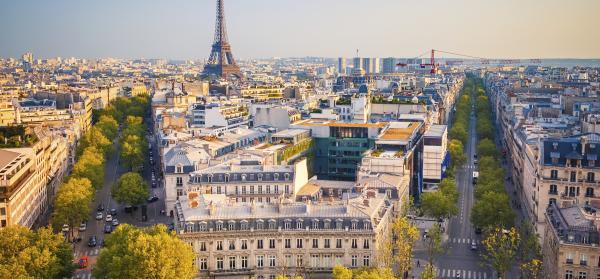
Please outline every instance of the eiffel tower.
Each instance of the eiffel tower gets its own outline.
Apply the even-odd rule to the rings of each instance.
[[[217,16],[216,20],[214,41],[209,59],[204,68],[203,74],[210,75],[214,75],[225,78],[229,77],[232,75],[238,78],[242,78],[241,72],[239,67],[235,62],[228,39],[227,35],[224,11],[224,0],[217,0],[217,8],[216,12]]]

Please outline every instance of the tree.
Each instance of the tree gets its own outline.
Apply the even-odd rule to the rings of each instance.
[[[493,139],[494,137],[494,129],[492,124],[490,120],[486,117],[481,116],[481,117],[478,115],[476,127],[479,138],[484,139],[484,138]]]
[[[438,219],[442,219],[449,218],[456,215],[458,212],[458,208],[453,198],[446,195],[440,191],[433,192],[426,192],[422,194],[421,201],[421,209],[424,214],[431,217]]]
[[[178,238],[174,232],[168,232],[164,225],[158,225],[147,228],[137,228],[126,223],[117,227],[115,231],[105,238],[105,246],[100,252],[96,266],[92,273],[94,277],[101,279],[106,278],[155,278],[159,279],[176,278],[193,278],[197,272],[193,264],[194,258],[194,253],[190,245]]]
[[[463,145],[467,143],[468,139],[468,133],[464,123],[462,122],[458,122],[454,124],[454,125],[450,130],[449,137],[454,140],[459,140]]]
[[[73,168],[72,177],[85,178],[89,179],[95,189],[99,189],[102,187],[104,180],[104,162],[105,160],[103,154],[99,150],[94,147],[87,147],[83,152],[79,159],[75,164]]]
[[[63,236],[53,233],[50,228],[41,228],[36,231],[17,225],[13,225],[0,229],[0,278],[66,278],[71,276],[75,268],[73,264],[73,252],[69,245],[64,240]]]
[[[99,128],[106,137],[110,139],[115,139],[118,134],[118,124],[116,120],[112,117],[107,115],[101,115],[98,121],[94,126]]]
[[[124,166],[131,170],[138,167],[142,165],[144,161],[144,157],[143,148],[139,144],[140,140],[138,136],[133,135],[129,135],[126,140],[122,143],[121,150],[121,160]]]
[[[440,182],[439,187],[439,189],[444,195],[448,197],[455,203],[457,202],[459,198],[459,194],[457,190],[456,183],[454,179],[445,178]]]
[[[471,221],[475,227],[482,228],[489,228],[498,227],[505,228],[510,227],[513,223],[515,216],[509,204],[509,197],[505,193],[487,192],[479,199],[475,203],[472,210]]]
[[[425,246],[427,250],[428,256],[428,264],[433,266],[433,260],[435,256],[443,251],[442,246],[442,233],[441,228],[439,223],[436,223],[429,231],[425,240]]]
[[[111,190],[112,196],[116,201],[122,204],[132,205],[136,205],[141,204],[146,200],[149,194],[148,185],[144,181],[140,174],[132,172],[130,172],[122,175],[116,184],[114,184]]]
[[[363,268],[356,270],[352,271],[353,275],[353,278],[358,279],[395,279],[395,277],[391,269],[389,268]]]
[[[489,233],[483,241],[484,249],[481,255],[484,260],[497,272],[499,278],[504,278],[504,275],[513,265],[519,245],[520,237],[518,232],[514,227],[507,231],[499,227],[497,227]]]
[[[492,140],[485,138],[481,140],[477,146],[477,150],[480,156],[486,156],[495,157],[499,156],[497,151],[496,146]]]
[[[420,276],[421,279],[433,279],[437,278],[437,273],[434,267],[431,263],[428,263],[425,267],[425,268],[423,272]]]
[[[458,140],[452,139],[448,145],[448,152],[449,150],[451,160],[452,168],[454,168],[458,166],[462,166],[466,161],[466,157],[464,153],[464,148],[462,142]]]
[[[518,257],[518,260],[520,264],[521,274],[522,278],[537,278],[540,276],[542,264],[542,253],[537,234],[534,231],[533,226],[529,220],[524,220],[519,229],[519,233],[521,238]]]
[[[335,279],[352,279],[353,271],[345,267],[340,265],[336,265],[333,269],[332,278]]]
[[[85,133],[81,140],[81,148],[82,150],[88,147],[94,147],[101,151],[104,155],[108,154],[112,146],[112,144],[109,139],[105,136],[100,128],[93,126]]]
[[[68,181],[61,186],[58,191],[54,203],[54,211],[52,217],[52,224],[54,228],[58,230],[65,224],[69,225],[72,233],[74,227],[88,218],[91,212],[90,205],[94,194],[91,183],[87,178],[79,178],[71,177]]]
[[[398,270],[401,274],[405,274],[409,272],[412,266],[413,245],[417,240],[419,236],[418,229],[414,225],[409,222],[408,218],[404,217],[401,217],[396,219],[392,225],[392,234],[395,238],[395,243],[394,241],[393,246],[395,253],[394,261],[398,266]]]

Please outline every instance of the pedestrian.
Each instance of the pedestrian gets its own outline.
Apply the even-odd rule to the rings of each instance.
[[[417,260],[417,267],[420,267],[420,262],[421,261]]]

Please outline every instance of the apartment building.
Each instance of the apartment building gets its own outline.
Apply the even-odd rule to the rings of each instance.
[[[200,195],[192,192],[178,201],[176,205],[177,210],[176,227],[179,237],[190,244],[196,254],[195,266],[199,269],[198,278],[251,278],[274,279],[277,275],[298,276],[305,278],[330,278],[334,265],[341,265],[354,268],[379,266],[378,258],[383,251],[383,243],[389,239],[392,205],[386,198],[372,191],[340,202],[293,202],[283,200],[279,203],[272,204],[260,203],[231,203],[225,195]]]
[[[544,256],[543,269],[544,271],[543,278],[554,279],[569,279],[600,278],[600,220],[596,213],[596,209],[577,205],[561,208],[557,204],[553,204],[547,208],[545,216],[547,224],[542,249]]]
[[[240,93],[243,98],[252,99],[258,102],[262,102],[272,100],[279,100],[283,99],[284,91],[285,87],[282,85],[249,85],[244,87],[240,88]]]
[[[202,127],[211,128],[216,127],[221,128],[224,130],[232,129],[240,126],[248,124],[249,116],[246,108],[242,106],[234,104],[216,104],[218,103],[206,104],[197,103],[192,105],[190,127]]]
[[[188,185],[189,191],[207,194],[223,194],[237,202],[275,203],[285,199],[293,199],[298,190],[308,182],[308,174],[306,160],[300,160],[291,165],[262,165],[259,161],[240,159],[225,162],[221,164],[192,172],[190,172]]]
[[[423,189],[425,190],[436,189],[438,184],[439,184],[444,176],[446,168],[449,162],[449,155],[447,151],[447,125],[431,125],[427,131],[423,134],[423,156],[422,165]]]

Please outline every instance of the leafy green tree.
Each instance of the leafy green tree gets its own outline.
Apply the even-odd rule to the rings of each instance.
[[[526,278],[538,278],[541,276],[542,256],[542,251],[539,243],[537,234],[535,232],[532,223],[528,220],[526,220],[521,223],[519,230],[519,234],[521,238],[519,249],[518,257],[517,257],[520,264],[521,273],[521,277]]]
[[[73,264],[73,252],[69,244],[65,242],[63,236],[58,234],[54,234],[50,228],[41,228],[36,231],[32,231],[27,228],[15,225],[12,225],[7,227],[0,229],[0,278],[45,278],[49,279],[58,278],[66,278],[71,276],[75,268]]]
[[[146,228],[137,228],[127,224],[122,224],[114,232],[105,238],[105,247],[101,249],[97,264],[92,273],[95,278],[152,278],[161,279],[180,278],[185,279],[194,277],[197,269],[193,265],[195,255],[190,245],[178,238],[174,232],[168,232],[166,227],[162,225]]]
[[[394,256],[394,261],[397,265],[399,274],[407,274],[411,270],[412,266],[413,247],[415,242],[419,239],[419,234],[418,229],[405,217],[401,217],[396,219],[392,225],[392,233],[395,237],[395,243],[393,243],[393,250],[396,252]]]
[[[483,241],[484,249],[481,254],[482,258],[497,272],[499,278],[504,278],[504,274],[512,267],[517,255],[520,239],[518,232],[514,227],[507,231],[499,227],[498,227],[489,232],[489,233]]]
[[[434,192],[426,192],[422,194],[421,201],[421,209],[424,214],[431,217],[438,219],[443,219],[448,218],[454,216],[458,213],[458,208],[455,202],[452,197],[446,195],[440,191],[436,191]]]
[[[65,224],[69,225],[72,233],[75,226],[88,218],[91,212],[90,205],[94,194],[91,183],[87,178],[71,178],[59,188],[54,203],[54,211],[52,217],[52,224],[54,228],[58,230]]]
[[[454,140],[454,139],[458,140],[464,145],[467,143],[468,139],[468,134],[467,129],[465,126],[464,122],[458,122],[454,124],[454,125],[450,130],[449,137]]]
[[[498,156],[498,152],[497,151],[496,146],[493,141],[487,138],[481,140],[477,146],[477,150],[480,156],[487,156],[494,157],[494,158]]]
[[[425,246],[427,251],[428,257],[428,264],[433,266],[433,260],[436,255],[443,252],[442,245],[442,232],[440,224],[436,223],[429,231],[425,240]]]
[[[95,189],[99,189],[102,187],[104,180],[104,156],[99,150],[94,147],[87,147],[83,152],[79,159],[75,164],[73,168],[72,177],[82,178],[86,178],[91,181],[92,185]]]
[[[141,141],[139,137],[134,135],[129,135],[126,139],[122,144],[121,149],[121,160],[124,166],[131,170],[140,166],[143,165],[144,159],[144,151],[143,147],[139,144]]]
[[[395,279],[395,277],[391,269],[389,268],[360,268],[362,269],[354,270],[353,273],[353,278],[358,279]]]
[[[459,194],[457,190],[456,183],[454,179],[453,179],[446,178],[441,181],[439,185],[439,189],[443,194],[451,199],[454,203],[458,202],[459,196]]]
[[[107,115],[101,115],[98,121],[94,126],[99,128],[106,137],[110,139],[115,139],[118,134],[118,124],[116,120],[112,117]]]
[[[478,136],[482,139],[486,138],[489,139],[493,139],[495,136],[494,132],[494,128],[490,120],[486,118],[482,118],[478,117],[477,119],[476,128]]]
[[[483,228],[490,228],[499,227],[503,228],[510,227],[514,221],[515,215],[509,204],[509,198],[506,193],[488,192],[483,194],[481,198],[476,201],[472,209],[471,221],[476,227]]]
[[[100,128],[93,126],[85,133],[81,140],[81,147],[82,151],[88,147],[94,147],[99,150],[105,155],[109,153],[112,147],[111,141],[105,136]]]
[[[122,204],[133,205],[138,205],[144,203],[149,194],[148,186],[139,173],[130,172],[122,175],[116,184],[114,184],[111,190],[112,196],[116,201]]]

